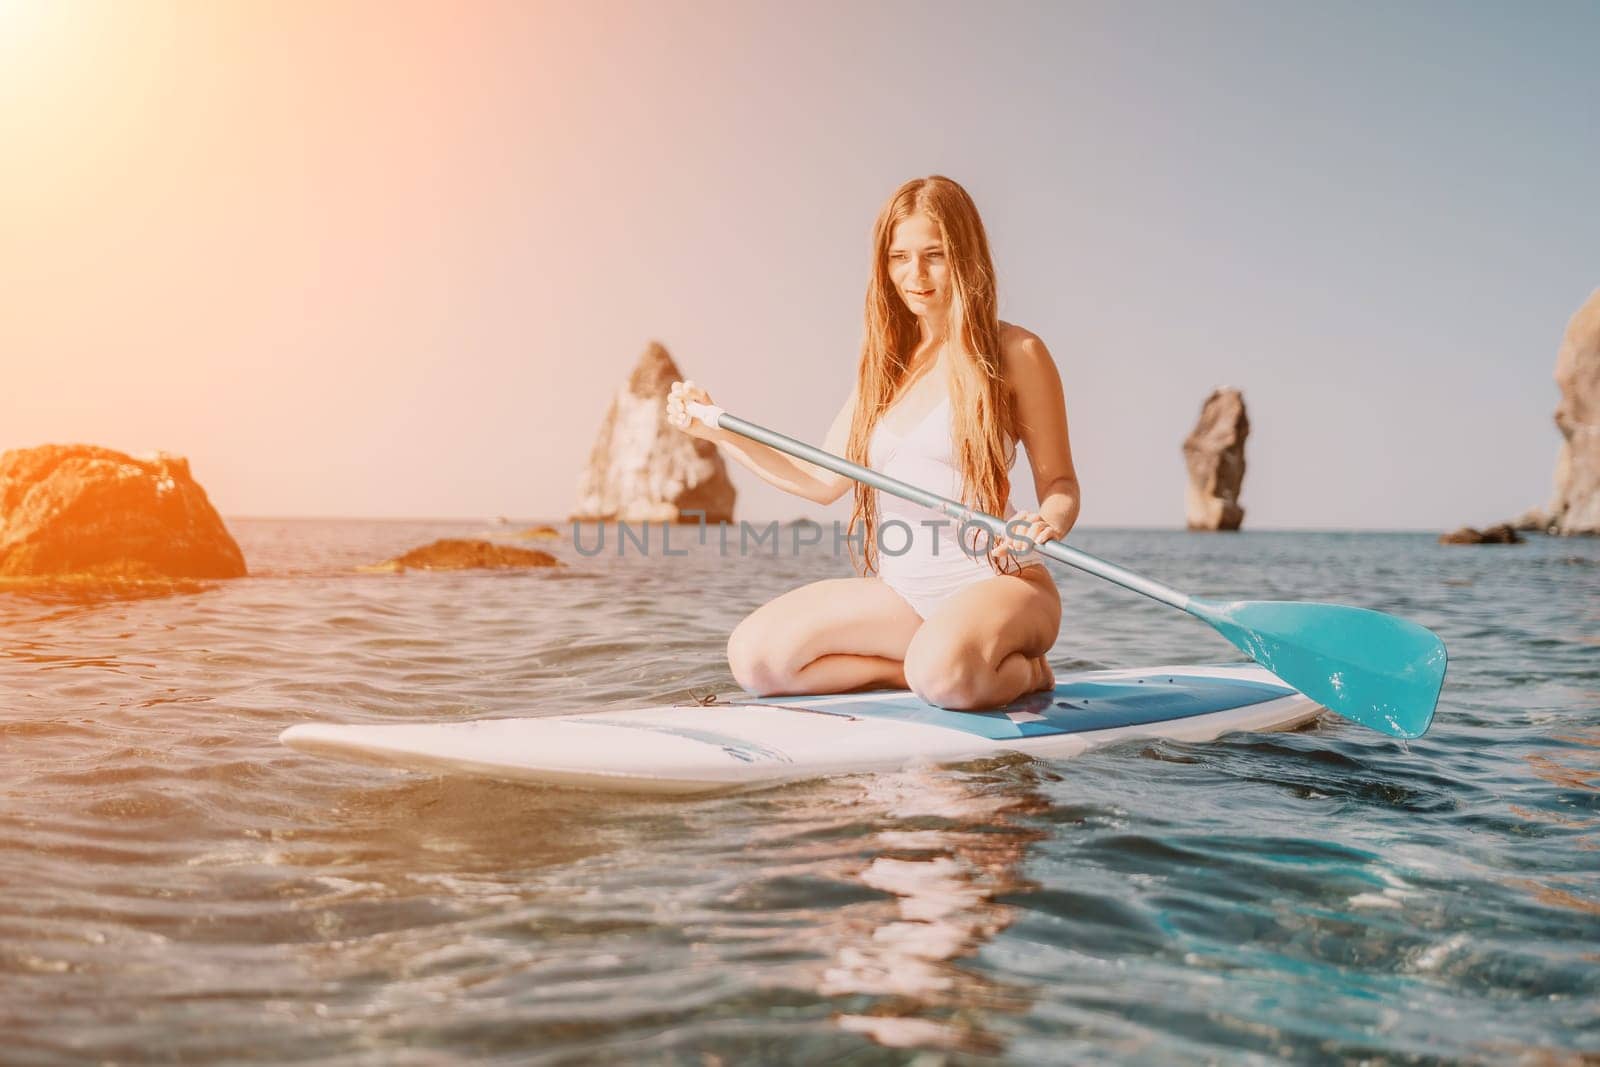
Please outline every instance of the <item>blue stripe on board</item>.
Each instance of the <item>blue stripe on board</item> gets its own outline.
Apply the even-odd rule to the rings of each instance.
[[[1052,694],[1034,693],[1004,708],[981,712],[952,711],[932,705],[901,689],[859,693],[856,701],[831,703],[815,710],[867,718],[901,721],[948,728],[994,740],[1002,740],[1085,732],[1174,720],[1249,706],[1292,695],[1294,690],[1284,685],[1232,678],[1166,674],[1119,681],[1075,681],[1058,684]],[[764,697],[760,704],[803,707],[815,696]]]

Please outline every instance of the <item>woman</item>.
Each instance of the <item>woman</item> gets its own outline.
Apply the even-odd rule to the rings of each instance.
[[[685,400],[711,401],[692,381],[673,384],[668,400],[668,421],[688,434],[718,442],[741,464],[779,488],[825,506],[854,488],[850,532],[862,535],[858,577],[819,581],[785,593],[746,617],[729,637],[728,662],[739,685],[760,695],[837,692],[866,688],[909,688],[931,703],[953,709],[993,708],[1055,683],[1046,656],[1059,631],[1061,608],[1057,586],[1042,561],[1026,562],[1031,544],[1066,536],[1081,508],[1060,379],[1046,346],[1028,330],[998,321],[993,266],[983,225],[968,193],[952,180],[937,176],[908,182],[895,192],[878,217],[866,304],[866,331],[855,388],[831,425],[823,449],[1009,521],[1024,537],[960,541],[953,521],[740,436],[686,418]],[[1027,448],[1041,506],[1036,512],[1012,509],[1009,474],[1018,440]]]

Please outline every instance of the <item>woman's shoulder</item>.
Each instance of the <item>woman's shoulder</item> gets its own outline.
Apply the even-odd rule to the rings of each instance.
[[[1029,340],[1038,341],[1037,335],[1019,325],[1001,320],[999,324],[1001,346],[1015,345]]]
[[[1000,367],[1002,376],[1010,378],[1020,373],[1025,375],[1042,361],[1049,362],[1051,357],[1043,342],[1037,335],[1022,327],[1011,323],[1000,322]]]

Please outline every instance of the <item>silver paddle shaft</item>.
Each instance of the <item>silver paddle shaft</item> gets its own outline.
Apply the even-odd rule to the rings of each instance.
[[[1013,537],[1020,540],[1022,535],[1008,533],[1001,519],[895,479],[782,434],[734,416],[717,406],[685,401],[686,413],[709,426],[726,430],[767,445],[777,450],[938,512],[958,522],[980,525],[995,537]],[[1188,611],[1191,598],[1186,594],[1054,540],[1036,544],[1036,552],[1181,610]]]

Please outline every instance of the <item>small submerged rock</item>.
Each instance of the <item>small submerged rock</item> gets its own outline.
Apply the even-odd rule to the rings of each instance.
[[[409,570],[515,569],[561,567],[566,565],[548,552],[494,544],[488,541],[460,539],[441,539],[389,560],[357,568],[364,572],[401,572]]]
[[[203,490],[192,478],[187,459],[162,453],[140,458],[92,445],[49,445],[0,453],[0,578],[92,579],[96,582],[234,578],[248,573],[242,553]]]
[[[1451,533],[1444,534],[1439,537],[1439,544],[1521,544],[1525,541],[1510,524],[1500,524],[1481,531],[1470,527],[1465,527]]]
[[[562,536],[559,530],[551,526],[541,525],[523,529],[515,534],[518,538],[529,540],[539,539],[544,540],[558,539]]]

